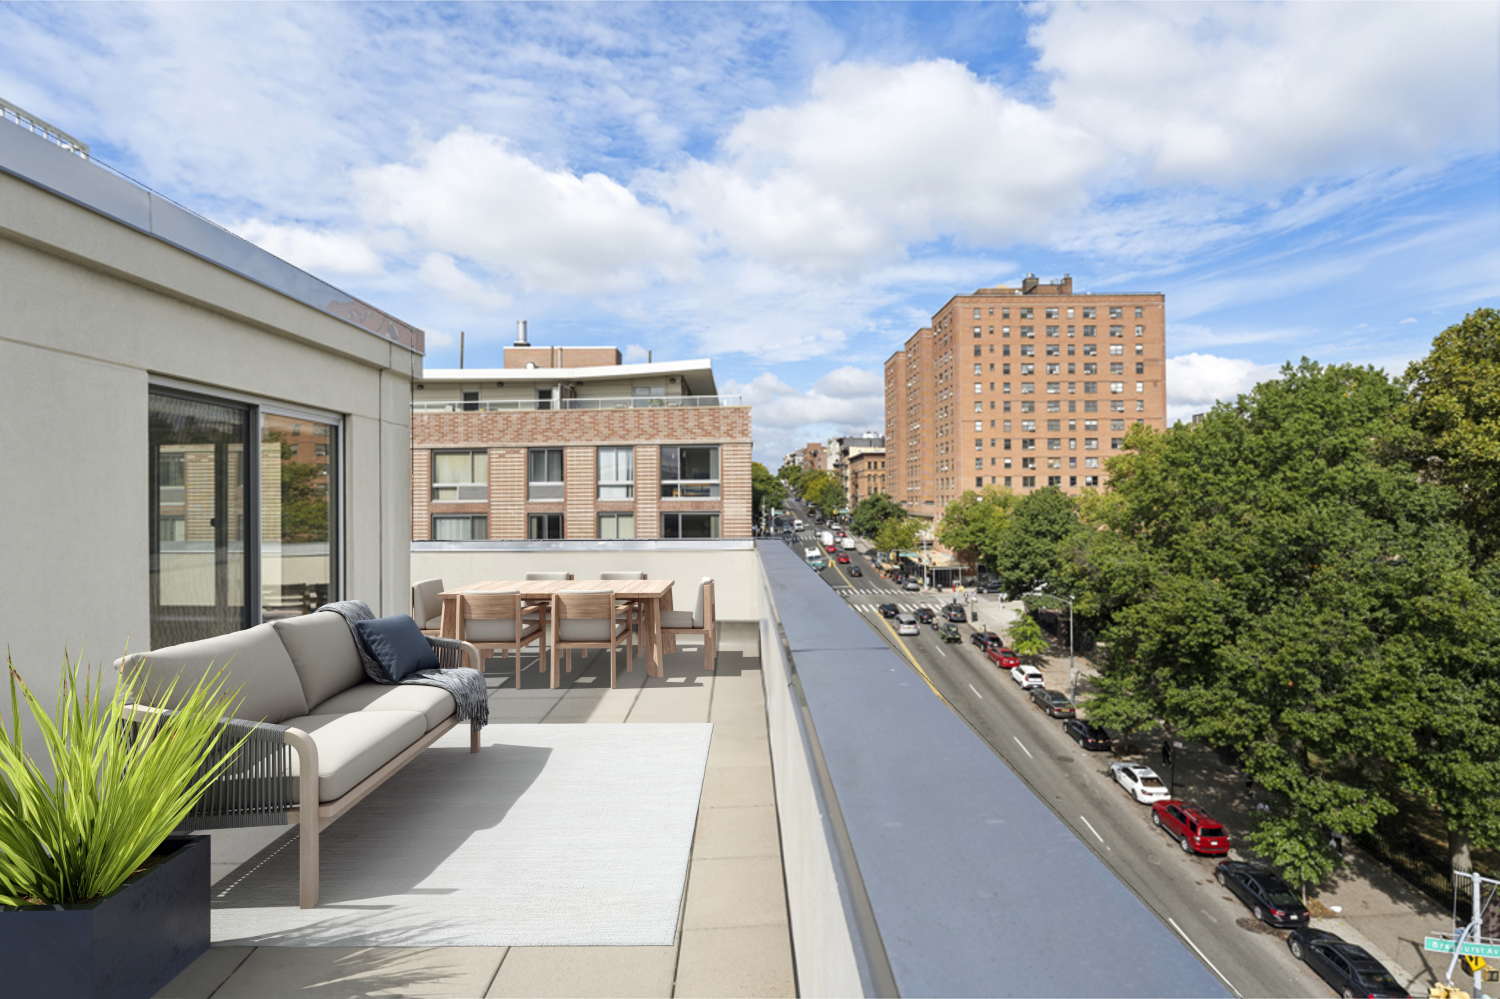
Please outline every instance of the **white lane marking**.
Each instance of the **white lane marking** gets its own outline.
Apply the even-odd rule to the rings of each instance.
[[[1102,844],[1104,841],[1102,837],[1087,819],[1085,816],[1080,815],[1080,818],[1089,829]]]
[[[1215,973],[1220,977],[1236,996],[1243,996],[1228,980],[1175,922],[1172,918],[1168,916],[1168,921],[1172,926]]]
[[[970,688],[976,695],[978,697],[982,700],[982,695],[974,688],[972,684],[969,684]]]
[[[1018,738],[1013,736],[1013,738],[1016,742],[1018,746],[1020,746],[1029,758],[1035,759],[1032,755],[1020,741]]]
[[[937,650],[940,655],[946,657],[946,653],[940,648],[936,648],[936,652]]]

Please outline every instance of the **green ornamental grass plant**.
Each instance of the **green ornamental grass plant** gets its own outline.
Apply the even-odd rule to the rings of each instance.
[[[170,703],[177,680],[153,699],[145,697],[142,669],[120,680],[106,697],[102,663],[97,677],[85,669],[81,688],[76,664],[65,660],[56,709],[50,713],[27,687],[7,655],[10,689],[10,718],[0,717],[0,905],[83,903],[101,898],[125,884],[182,820],[234,755],[227,751],[206,767],[218,737],[219,719],[232,711],[231,697],[223,693],[222,671],[203,676],[170,714],[141,717],[135,707],[163,708]],[[23,697],[41,732],[51,765],[51,776],[23,749],[19,706]]]

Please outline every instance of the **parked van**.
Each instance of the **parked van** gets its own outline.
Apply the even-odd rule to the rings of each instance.
[[[800,519],[795,519],[793,523],[793,530],[800,531],[804,529],[804,521]]]
[[[853,551],[855,548],[855,544],[853,539],[847,536],[845,536],[842,541],[842,547],[844,551]]]

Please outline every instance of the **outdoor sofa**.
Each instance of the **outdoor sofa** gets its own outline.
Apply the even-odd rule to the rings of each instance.
[[[126,657],[114,663],[122,674],[145,667],[144,694],[154,699],[178,676],[177,695],[190,688],[204,675],[220,668],[225,672],[224,691],[240,696],[232,718],[225,718],[217,755],[249,735],[224,773],[207,792],[184,825],[186,830],[300,823],[300,907],[316,908],[319,892],[319,834],[448,731],[457,723],[455,699],[445,690],[433,686],[381,684],[369,681],[349,625],[338,613],[322,612],[265,623],[242,631]],[[469,643],[425,635],[442,668],[483,668],[478,650]],[[471,753],[479,750],[477,727],[471,733]],[[151,709],[136,707],[137,716]]]

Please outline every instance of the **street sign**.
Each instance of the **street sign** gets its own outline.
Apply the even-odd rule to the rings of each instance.
[[[1462,955],[1468,955],[1489,958],[1500,958],[1500,945],[1493,944],[1465,943],[1457,951]],[[1432,952],[1452,954],[1455,950],[1455,941],[1441,938],[1426,937],[1424,943],[1424,950]]]

